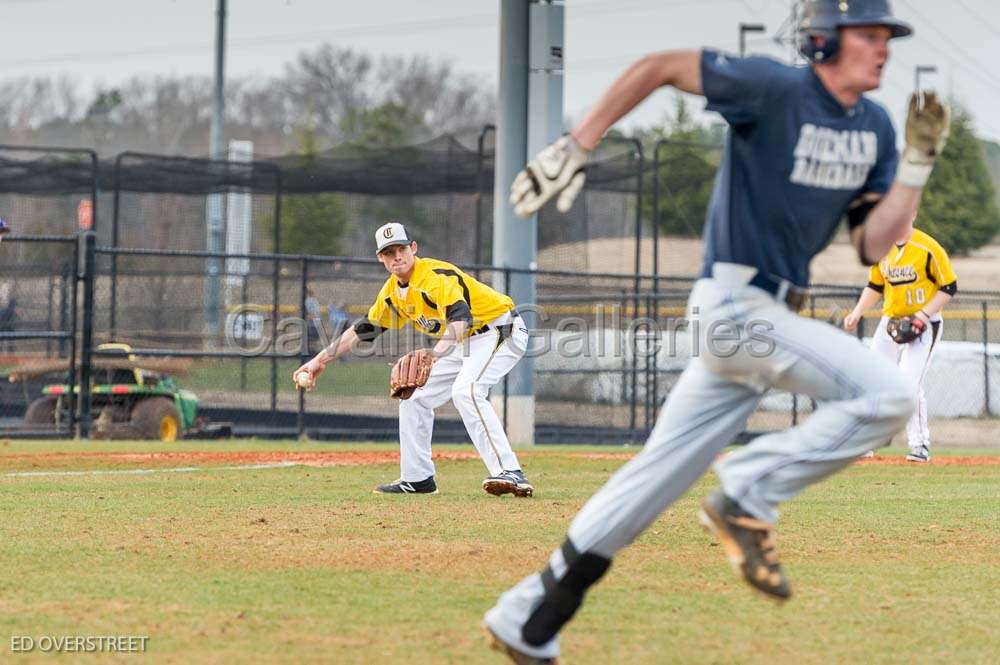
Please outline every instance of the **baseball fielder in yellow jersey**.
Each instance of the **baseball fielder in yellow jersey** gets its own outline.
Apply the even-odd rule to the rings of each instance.
[[[439,340],[429,354],[434,362],[427,382],[399,404],[399,433],[401,452],[401,476],[397,481],[379,486],[375,492],[397,494],[437,492],[431,446],[435,410],[451,399],[460,413],[467,431],[491,475],[483,481],[483,489],[494,496],[510,493],[522,498],[532,496],[533,488],[524,475],[500,421],[488,399],[489,390],[507,374],[524,355],[528,340],[528,330],[510,298],[469,276],[451,263],[417,256],[417,246],[403,225],[393,221],[380,227],[375,233],[378,258],[390,274],[365,318],[358,321],[336,341],[294,372],[309,372],[314,382],[327,364],[350,350],[358,340],[371,341],[386,330],[402,328],[408,321],[418,330]]]
[[[917,406],[907,425],[909,453],[905,459],[916,462],[927,462],[930,458],[930,435],[923,383],[934,349],[943,332],[941,311],[957,290],[957,279],[945,250],[927,233],[914,229],[909,236],[898,241],[888,255],[871,268],[869,282],[863,291],[854,310],[845,318],[844,325],[847,330],[855,330],[860,317],[882,297],[883,301],[883,316],[872,338],[872,349],[896,362],[917,392]],[[895,322],[911,319],[919,333],[910,342],[896,334],[896,340],[890,334]]]

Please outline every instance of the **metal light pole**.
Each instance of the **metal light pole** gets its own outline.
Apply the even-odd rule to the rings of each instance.
[[[213,112],[210,130],[210,154],[213,159],[219,160],[224,159],[224,119],[225,109],[224,92],[225,76],[224,71],[226,18],[227,14],[227,0],[217,0],[217,13]],[[210,257],[207,261],[207,276],[205,296],[205,331],[211,340],[218,331],[220,316],[220,277],[222,262],[220,257]],[[222,194],[214,193],[208,196],[206,210],[206,248],[208,252],[222,252],[224,247],[224,230],[223,225]]]
[[[920,82],[921,74],[927,73],[928,74],[937,72],[937,66],[932,66],[919,65],[914,68],[914,92],[920,92]]]
[[[225,106],[224,95],[224,85],[225,33],[227,13],[227,0],[217,0],[217,13],[214,82],[214,98],[213,113],[210,130],[210,142],[211,156],[216,159],[222,159],[224,151],[224,135],[223,126]]]
[[[766,26],[762,24],[755,24],[739,23],[739,51],[740,57],[744,57],[746,54],[746,33],[762,33],[766,31]]]

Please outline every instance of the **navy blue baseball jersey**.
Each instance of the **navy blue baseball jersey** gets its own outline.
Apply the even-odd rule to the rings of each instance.
[[[885,194],[894,182],[898,161],[895,132],[886,110],[864,96],[854,108],[845,108],[829,93],[811,67],[792,67],[764,57],[739,58],[706,49],[701,56],[702,83],[708,110],[719,112],[731,126],[706,219],[704,276],[710,276],[714,261],[751,265],[767,276],[786,279],[799,286],[808,286],[810,261],[829,243],[852,202],[867,192]]]

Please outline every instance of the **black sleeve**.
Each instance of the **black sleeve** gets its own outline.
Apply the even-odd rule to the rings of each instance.
[[[373,341],[388,329],[372,323],[367,319],[363,318],[354,323],[353,329],[361,341],[368,342]]]
[[[446,308],[446,318],[449,323],[457,321],[466,321],[470,327],[473,322],[473,317],[468,303],[464,300],[459,300]]]
[[[940,288],[940,291],[945,293],[953,297],[957,292],[957,280],[950,283]]]
[[[879,259],[872,260],[864,254],[865,238],[865,228],[862,224],[860,228],[858,245],[857,249],[859,261],[863,266],[868,267],[875,265],[879,262]]]
[[[849,229],[852,230],[865,223],[867,217],[876,206],[879,201],[867,201],[859,204],[850,209],[847,214]]]
[[[867,288],[871,289],[879,293],[884,293],[884,285],[879,285],[872,282],[867,283]]]

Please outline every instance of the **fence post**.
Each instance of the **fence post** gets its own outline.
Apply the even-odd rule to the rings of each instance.
[[[649,329],[646,346],[645,409],[645,428],[644,436],[648,437],[652,429],[651,424],[654,418],[655,408],[655,395],[652,391],[654,377],[657,369],[659,334],[657,319],[655,312],[656,302],[653,295],[648,295],[647,300],[647,318],[649,322]]]
[[[652,219],[653,259],[652,273],[654,277],[653,286],[654,294],[658,292],[658,280],[659,258],[658,246],[659,234],[659,209],[660,187],[659,185],[660,149],[664,141],[662,139],[656,143],[654,148],[653,161],[653,186]]]
[[[247,386],[247,361],[245,353],[241,353],[240,364],[240,388],[241,392],[246,392]],[[241,276],[241,306],[245,307],[248,301],[247,282],[247,278],[245,274]],[[240,342],[241,348],[245,348],[246,332],[246,324],[240,326]]]
[[[989,337],[988,314],[988,306],[985,300],[981,302],[982,312],[982,326],[983,348],[984,385],[985,405],[985,412],[988,417],[992,416],[990,388],[989,357]]]
[[[83,284],[83,308],[79,400],[79,430],[80,438],[88,439],[90,434],[91,414],[91,376],[93,341],[95,262],[95,248],[96,234],[92,229],[81,234],[84,245],[83,270],[81,277]]]
[[[303,257],[301,263],[300,308],[301,317],[304,324],[304,338],[300,342],[300,350],[299,355],[300,365],[305,363],[308,359],[310,332],[310,324],[306,304],[308,285],[308,259]],[[302,442],[305,438],[305,391],[297,388],[298,400],[296,427],[297,439]]]
[[[650,318],[654,323],[656,351],[653,356],[651,378],[651,385],[647,382],[647,390],[652,392],[647,398],[650,405],[650,416],[647,416],[647,435],[651,432],[650,419],[654,421],[657,413],[658,399],[658,354],[661,329],[659,327],[659,313],[660,301],[658,297],[659,289],[659,201],[660,194],[659,179],[659,152],[663,139],[654,145],[653,158],[652,208],[651,233],[653,247],[652,252],[652,284],[654,315]]]
[[[112,233],[111,246],[116,249],[119,247],[120,187],[120,171],[123,152],[115,157],[113,172],[113,188]],[[118,268],[117,261],[118,257],[117,253],[112,253],[110,265],[110,301],[109,306],[110,322],[109,326],[110,332],[110,339],[114,340],[117,336],[117,282]]]
[[[272,270],[272,306],[271,347],[272,354],[271,361],[271,411],[273,417],[277,410],[277,358],[275,354],[277,337],[279,312],[279,285],[281,260],[278,256],[281,250],[280,243],[281,236],[280,219],[282,189],[280,167],[276,170],[275,207],[274,211],[275,219],[273,234],[273,251],[275,255]]]
[[[76,270],[79,265],[79,243],[74,243],[73,265],[63,264],[62,268],[60,292],[59,331],[64,331],[70,326],[69,319],[71,310],[75,318],[76,310],[76,281],[75,276]],[[59,357],[64,357],[66,353],[66,342],[65,338],[59,338]],[[73,356],[71,362],[75,362],[75,352]]]
[[[503,426],[505,434],[508,430],[508,415],[509,411],[508,407],[509,387],[509,372],[504,376],[503,383],[503,398],[502,403],[503,407]],[[511,282],[511,274],[509,268],[504,268],[504,294],[509,293]],[[530,345],[530,334],[529,336],[529,347]],[[536,427],[537,430],[537,422]]]
[[[642,145],[638,139],[632,139],[638,163],[636,194],[636,247],[635,310],[634,319],[637,319],[641,302],[639,293],[641,289],[641,246],[642,234],[641,230],[642,218],[642,207],[644,160]],[[632,443],[636,442],[637,414],[637,398],[638,362],[637,353],[638,347],[637,330],[633,329],[633,358],[632,391],[631,433]]]
[[[46,324],[47,330],[53,330],[53,317],[55,286],[55,281],[51,272],[48,277],[47,294],[47,319]],[[46,345],[46,357],[51,357],[52,353],[51,346],[51,339],[47,339],[45,343]]]
[[[68,316],[69,320],[70,338],[67,408],[69,417],[68,432],[70,437],[74,437],[76,433],[76,406],[78,402],[76,398],[76,373],[78,318],[78,295],[80,256],[80,242],[79,238],[73,246],[73,259],[72,269],[67,276],[70,286],[70,299]],[[64,289],[63,307],[66,308]],[[61,330],[65,329],[64,325]]]
[[[488,133],[495,130],[495,124],[486,124],[479,134],[477,146],[475,222],[474,241],[474,262],[477,267],[475,272],[476,280],[480,279],[480,270],[478,266],[484,262],[481,251],[482,241],[483,204],[482,200],[484,192],[483,175],[483,164],[485,153],[485,140]]]
[[[628,357],[626,352],[627,342],[623,339],[624,335],[624,329],[618,332],[622,337],[622,344],[615,344],[615,353],[621,351],[622,355],[621,376],[622,381],[621,396],[621,402],[623,406],[627,405],[629,384],[628,377]],[[621,316],[618,323],[624,328],[624,322],[628,304],[627,295],[627,291],[623,288],[620,293],[621,299],[619,304]]]

